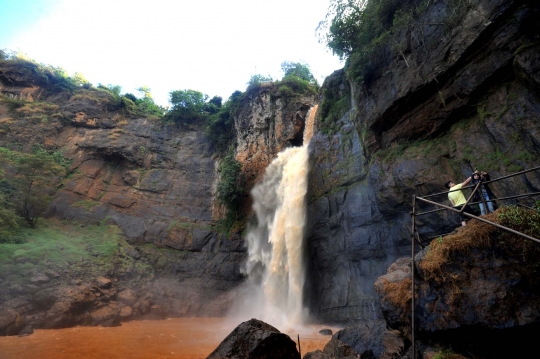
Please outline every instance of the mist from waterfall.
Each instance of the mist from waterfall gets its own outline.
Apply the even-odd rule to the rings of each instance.
[[[306,319],[307,311],[303,307],[303,288],[305,280],[305,265],[303,259],[304,228],[306,220],[306,196],[309,165],[308,160],[308,146],[313,134],[313,124],[317,106],[308,111],[304,133],[303,146],[290,148],[279,153],[276,159],[268,166],[261,182],[252,189],[253,205],[257,219],[257,225],[249,228],[247,236],[248,256],[245,271],[248,276],[248,287],[237,310],[245,316],[255,317],[284,330],[301,326]]]

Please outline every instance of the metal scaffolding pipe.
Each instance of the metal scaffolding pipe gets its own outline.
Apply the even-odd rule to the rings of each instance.
[[[501,180],[521,174],[522,174],[534,171],[540,169],[540,166],[519,172],[501,177],[488,181],[482,182],[485,184],[496,182]],[[454,191],[443,191],[445,192],[441,192],[421,197],[423,198],[427,198],[439,195],[446,194]],[[468,185],[470,186],[462,187],[460,190],[474,187],[474,185]],[[456,191],[458,190],[453,190]]]
[[[493,199],[491,199],[487,202],[493,202],[506,200],[513,199],[528,197],[536,196],[540,195],[540,192],[534,192],[526,194],[511,196]],[[445,208],[439,208],[441,209],[437,209],[419,213],[416,214],[416,216],[420,216],[426,214],[443,211],[447,209]],[[482,203],[480,202],[471,202],[470,205]],[[425,197],[416,197],[419,198],[424,198],[425,200]]]
[[[508,175],[492,180],[484,182],[485,184],[490,183],[502,180],[503,179],[504,179],[516,176],[522,174],[534,171],[540,169],[540,166],[529,169]]]
[[[520,236],[536,242],[540,244],[540,239],[535,238],[519,232],[501,225],[487,220],[471,214],[464,212],[462,214],[472,218],[480,221],[494,226]],[[424,202],[439,206],[457,213],[460,213],[460,211],[454,208],[447,206],[431,201],[425,199],[421,197],[415,197],[415,198]]]
[[[498,228],[522,237],[533,241],[540,244],[540,239],[535,238],[498,224],[468,213],[463,211],[465,207],[470,201],[481,184],[479,182],[461,210],[460,210],[428,200],[426,198],[440,195],[472,187],[475,185],[465,187],[452,191],[447,191],[434,194],[423,197],[418,197],[413,194],[412,203],[412,210],[411,214],[412,220],[411,243],[411,321],[412,349],[412,358],[416,359],[415,328],[415,263],[414,259],[415,253],[415,239],[423,246],[420,240],[420,236],[416,228],[416,216],[437,212],[445,210],[449,210],[469,217],[494,226]],[[431,204],[441,208],[416,214],[416,201],[417,199],[429,204]],[[534,171],[540,169],[540,166],[498,178],[494,180],[483,182],[485,184],[495,182],[500,180]],[[540,195],[540,192],[527,193],[529,194],[511,196],[488,201],[500,201],[533,196]],[[486,202],[484,201],[469,203],[472,204],[484,203],[485,208],[487,209]]]
[[[415,331],[415,264],[414,260],[415,252],[415,239],[416,225],[415,223],[416,197],[417,196],[413,195],[412,204],[412,214],[411,212],[412,219],[411,242],[411,289],[412,293],[411,300],[411,325],[412,347],[413,359],[416,359]]]
[[[465,203],[461,208],[460,213],[463,213],[466,208],[476,192],[479,188],[481,183],[479,181],[478,183],[469,197]]]

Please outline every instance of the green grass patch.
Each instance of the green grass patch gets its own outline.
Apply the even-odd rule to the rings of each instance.
[[[0,244],[0,276],[6,278],[13,276],[17,277],[30,270],[42,271],[47,268],[59,271],[66,269],[76,273],[95,275],[103,275],[114,265],[113,258],[118,249],[128,245],[121,235],[120,229],[113,225],[92,225],[84,226],[73,222],[42,219],[39,226],[35,229],[25,228],[21,230],[21,237],[24,243],[8,243]],[[82,262],[91,263],[88,267],[78,266]],[[24,281],[29,280],[29,275],[19,278]]]
[[[98,203],[100,202],[94,201],[82,200],[84,201],[78,201],[73,203],[72,206],[76,207],[80,207],[84,208],[89,211],[95,206],[100,204]],[[102,193],[101,196],[103,195]]]

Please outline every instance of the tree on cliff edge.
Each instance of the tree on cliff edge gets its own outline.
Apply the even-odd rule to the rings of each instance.
[[[170,92],[170,102],[172,106],[165,118],[181,124],[193,123],[206,118],[205,117],[206,101],[208,96],[198,91],[192,90],[179,90]]]

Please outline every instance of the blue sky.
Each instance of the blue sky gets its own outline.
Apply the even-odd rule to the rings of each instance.
[[[65,68],[69,73],[80,72],[95,85],[99,83],[122,86],[123,91],[136,93],[135,87],[149,86],[157,103],[167,105],[169,91],[184,89],[198,90],[210,96],[218,95],[225,99],[236,90],[244,90],[251,75],[256,73],[281,78],[280,64],[284,61],[295,61],[308,63],[320,84],[325,76],[342,67],[342,63],[317,41],[314,28],[325,16],[330,0],[276,0],[270,1],[248,0],[156,0],[149,1],[131,0],[0,0],[0,48],[22,52],[39,62]]]

